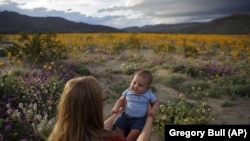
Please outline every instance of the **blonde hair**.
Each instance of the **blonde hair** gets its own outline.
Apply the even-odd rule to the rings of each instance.
[[[66,83],[62,94],[60,98],[56,118],[56,122],[48,140],[51,141],[99,141],[104,139],[102,138],[108,137],[116,134],[112,132],[105,129],[104,130],[103,109],[103,105],[102,98],[103,92],[100,83],[92,76],[85,76],[83,77],[73,78]]]

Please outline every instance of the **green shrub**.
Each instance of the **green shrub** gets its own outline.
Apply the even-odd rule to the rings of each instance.
[[[216,80],[215,81],[216,84],[213,89],[210,90],[210,93],[213,95],[228,95],[233,96],[235,95],[243,97],[249,97],[250,95],[249,90],[250,92],[250,80],[245,78],[247,78],[247,76],[245,75],[229,75],[231,76],[226,76],[220,77]]]
[[[161,80],[164,85],[168,87],[174,88],[175,89],[179,89],[179,85],[185,81],[186,79],[186,78],[180,75],[173,75],[171,76],[166,78],[162,78],[162,80]]]
[[[175,65],[177,66],[172,66],[172,71],[175,72],[183,73],[195,78],[198,77],[200,77],[200,67],[194,66],[179,65]]]
[[[132,75],[133,74],[140,69],[137,63],[128,63],[126,64],[122,64],[121,67],[122,72],[128,75]]]
[[[161,44],[153,48],[153,49],[155,53],[160,53],[164,51],[165,52],[171,53],[175,53],[176,51],[176,47],[170,44],[169,45],[165,44]]]
[[[57,106],[59,97],[62,91],[65,80],[72,78],[71,73],[65,65],[63,69],[58,71],[50,69],[39,68],[32,66],[28,66],[26,67],[14,68],[7,70],[1,70],[0,81],[0,94],[1,100],[0,107],[0,129],[5,140],[34,140],[41,141],[45,139],[49,134],[52,128],[55,119],[56,107]],[[62,71],[62,70],[66,71],[67,75]]]
[[[119,96],[121,95],[123,91],[129,87],[129,83],[128,85],[127,82],[123,81],[119,83],[114,83],[116,84],[112,86],[111,89],[113,91]]]
[[[120,39],[120,40],[112,42],[112,45],[110,50],[110,54],[115,54],[122,50],[126,49],[126,43]]]
[[[191,124],[207,124],[213,117],[212,113],[211,115],[211,110],[209,106],[205,104],[193,104],[186,102],[186,101],[183,95],[182,95],[180,99],[173,100],[160,103],[160,107],[156,116],[154,120],[154,124],[153,129],[156,133],[158,133],[162,138],[164,134],[164,129],[165,125],[172,124],[190,125]]]
[[[7,56],[7,52],[6,49],[0,47],[0,57],[6,57]]]
[[[197,80],[199,81],[188,82],[184,82],[186,83],[179,84],[179,86],[177,90],[181,92],[186,94],[186,97],[191,98],[195,98],[195,99],[204,97],[205,95],[204,96],[204,91],[210,88],[209,84],[207,84],[209,83],[205,81],[201,81]]]
[[[132,34],[128,39],[126,42],[128,47],[128,48],[133,49],[140,49],[140,44],[141,46],[140,40],[137,36],[137,34]]]
[[[190,46],[186,46],[188,47],[184,47],[184,55],[187,57],[197,57],[195,56],[199,55],[199,53],[196,47]]]
[[[91,73],[89,69],[87,67],[86,63],[82,62],[84,63],[78,63],[76,66],[76,72],[80,75],[90,75]]]
[[[38,33],[40,34],[35,34],[30,37],[26,34],[22,34],[20,38],[17,40],[20,42],[15,43],[9,48],[8,49],[10,60],[12,60],[12,64],[20,61],[28,63],[40,63],[58,60],[66,57],[67,53],[67,50],[65,46],[60,41],[56,40],[56,34],[51,34],[53,33],[47,34],[42,34]]]

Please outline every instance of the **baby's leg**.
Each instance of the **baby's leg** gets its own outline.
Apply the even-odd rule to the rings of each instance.
[[[125,133],[121,128],[117,127],[116,128],[117,135],[118,134],[122,136],[125,137]]]
[[[128,135],[126,139],[129,141],[136,141],[138,137],[139,136],[141,131],[138,129],[132,129]]]

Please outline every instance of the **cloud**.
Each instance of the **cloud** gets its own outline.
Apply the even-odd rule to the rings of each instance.
[[[222,16],[229,15],[233,13],[250,13],[250,1],[242,0],[188,0],[184,1],[168,0],[155,0],[153,1],[149,0],[145,0],[138,4],[128,7],[124,6],[108,8],[100,10],[98,11],[100,12],[104,12],[104,11],[108,12],[127,11],[131,11],[134,13],[136,13],[142,17],[149,19],[153,19],[154,21],[163,22],[171,22],[172,20],[172,23],[179,22],[195,21],[199,21],[217,18]]]
[[[89,0],[70,2],[66,0],[3,0],[0,3],[0,11],[6,10],[11,11],[15,11],[19,13],[24,14],[31,16],[59,16],[72,21],[81,22],[92,24],[106,25],[118,28],[122,28],[132,26],[140,26],[163,23],[169,24],[176,23],[190,22],[197,21],[208,21],[220,17],[229,15],[235,13],[250,13],[250,0],[184,0],[180,1],[174,0],[127,0],[118,0],[114,1],[110,0]]]

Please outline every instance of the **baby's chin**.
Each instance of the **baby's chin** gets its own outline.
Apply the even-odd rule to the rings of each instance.
[[[131,88],[131,91],[135,94],[143,94],[144,92],[141,93],[133,90]]]
[[[140,92],[133,91],[134,94],[139,94],[137,95],[142,94],[144,93],[138,93]]]
[[[139,93],[133,90],[130,90],[135,94],[139,94]]]

